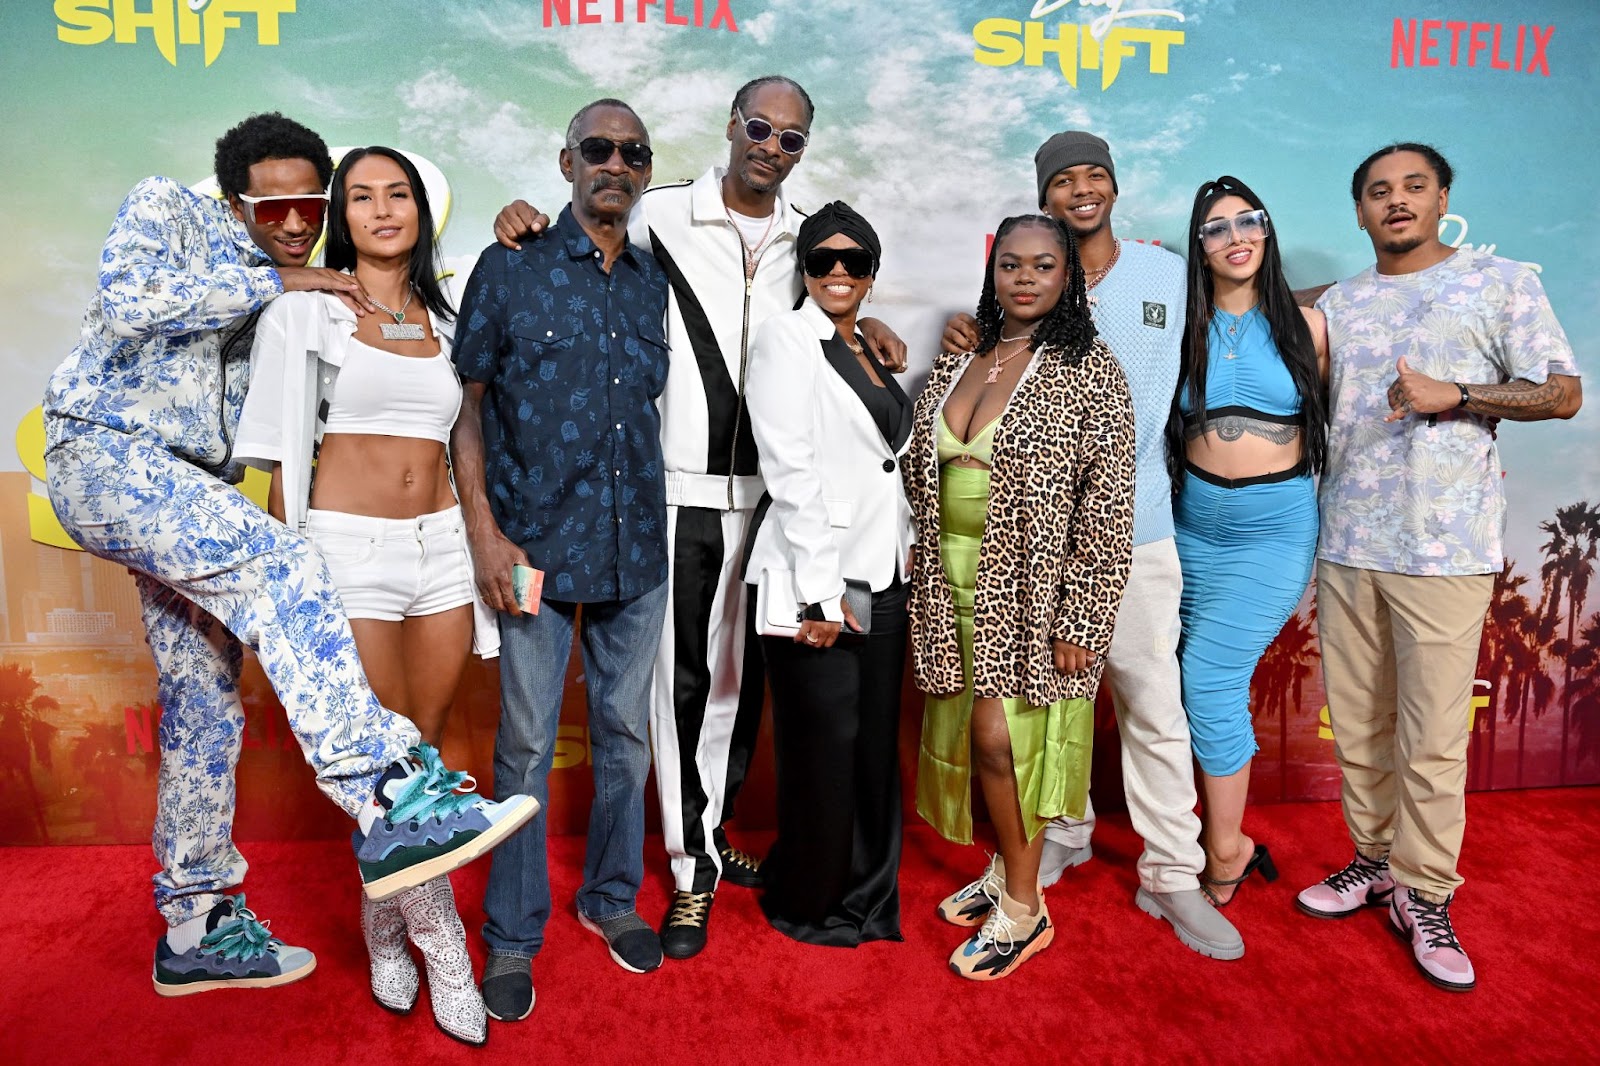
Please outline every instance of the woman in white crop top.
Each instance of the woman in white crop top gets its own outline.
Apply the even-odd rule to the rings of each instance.
[[[330,203],[326,264],[353,273],[378,311],[358,315],[333,296],[292,292],[270,303],[258,325],[252,357],[252,378],[236,442],[236,457],[272,470],[270,512],[305,533],[325,559],[344,602],[367,677],[382,705],[413,720],[426,742],[437,746],[473,642],[476,594],[464,526],[450,476],[445,446],[462,396],[447,350],[453,311],[436,278],[433,220],[421,178],[411,162],[392,148],[372,147],[348,152],[335,176]],[[447,877],[437,879],[383,903],[363,899],[363,926],[372,962],[372,989],[380,1004],[403,1013],[415,1004],[420,979],[404,943],[407,930],[425,953],[434,1015],[445,1032],[471,1044],[483,1043],[487,1024]]]

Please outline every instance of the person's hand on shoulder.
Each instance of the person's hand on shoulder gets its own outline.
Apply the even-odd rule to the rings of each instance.
[[[944,352],[953,354],[973,352],[979,343],[980,337],[975,318],[968,313],[958,313],[950,318],[946,325],[942,338],[942,348]]]
[[[329,268],[305,267],[277,267],[277,272],[285,292],[308,291],[327,292],[337,297],[359,317],[378,310],[361,284],[353,275]]]
[[[520,240],[539,237],[548,227],[551,220],[548,216],[524,200],[518,199],[502,208],[496,217],[493,228],[496,240],[502,245],[513,250],[521,250]]]

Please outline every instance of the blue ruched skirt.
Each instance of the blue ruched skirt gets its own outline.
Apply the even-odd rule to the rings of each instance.
[[[1180,662],[1183,704],[1189,720],[1195,754],[1203,772],[1211,776],[1228,776],[1243,768],[1257,749],[1249,706],[1249,686],[1258,661],[1298,605],[1312,572],[1318,532],[1318,510],[1313,478],[1303,475],[1282,482],[1223,487],[1200,478],[1188,472],[1175,506],[1176,542],[1182,573]]]

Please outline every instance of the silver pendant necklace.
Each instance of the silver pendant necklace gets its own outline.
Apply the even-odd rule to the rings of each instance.
[[[373,297],[368,297],[376,307],[390,315],[395,320],[391,323],[380,323],[380,333],[385,340],[404,340],[419,341],[427,338],[423,326],[417,323],[405,323],[405,312],[414,297],[414,290],[409,288],[405,301],[399,310],[392,309]]]

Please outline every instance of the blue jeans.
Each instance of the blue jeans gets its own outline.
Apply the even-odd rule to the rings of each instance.
[[[580,635],[585,672],[595,795],[590,814],[583,882],[576,897],[579,913],[595,922],[633,911],[643,875],[644,800],[650,757],[648,733],[650,680],[668,602],[666,584],[632,600],[582,604]],[[495,751],[495,795],[532,794],[548,811],[548,782],[578,604],[546,599],[538,615],[500,616],[502,702]],[[492,953],[532,957],[538,953],[551,906],[546,850],[547,815],[536,816],[495,851],[485,897],[484,937]]]

